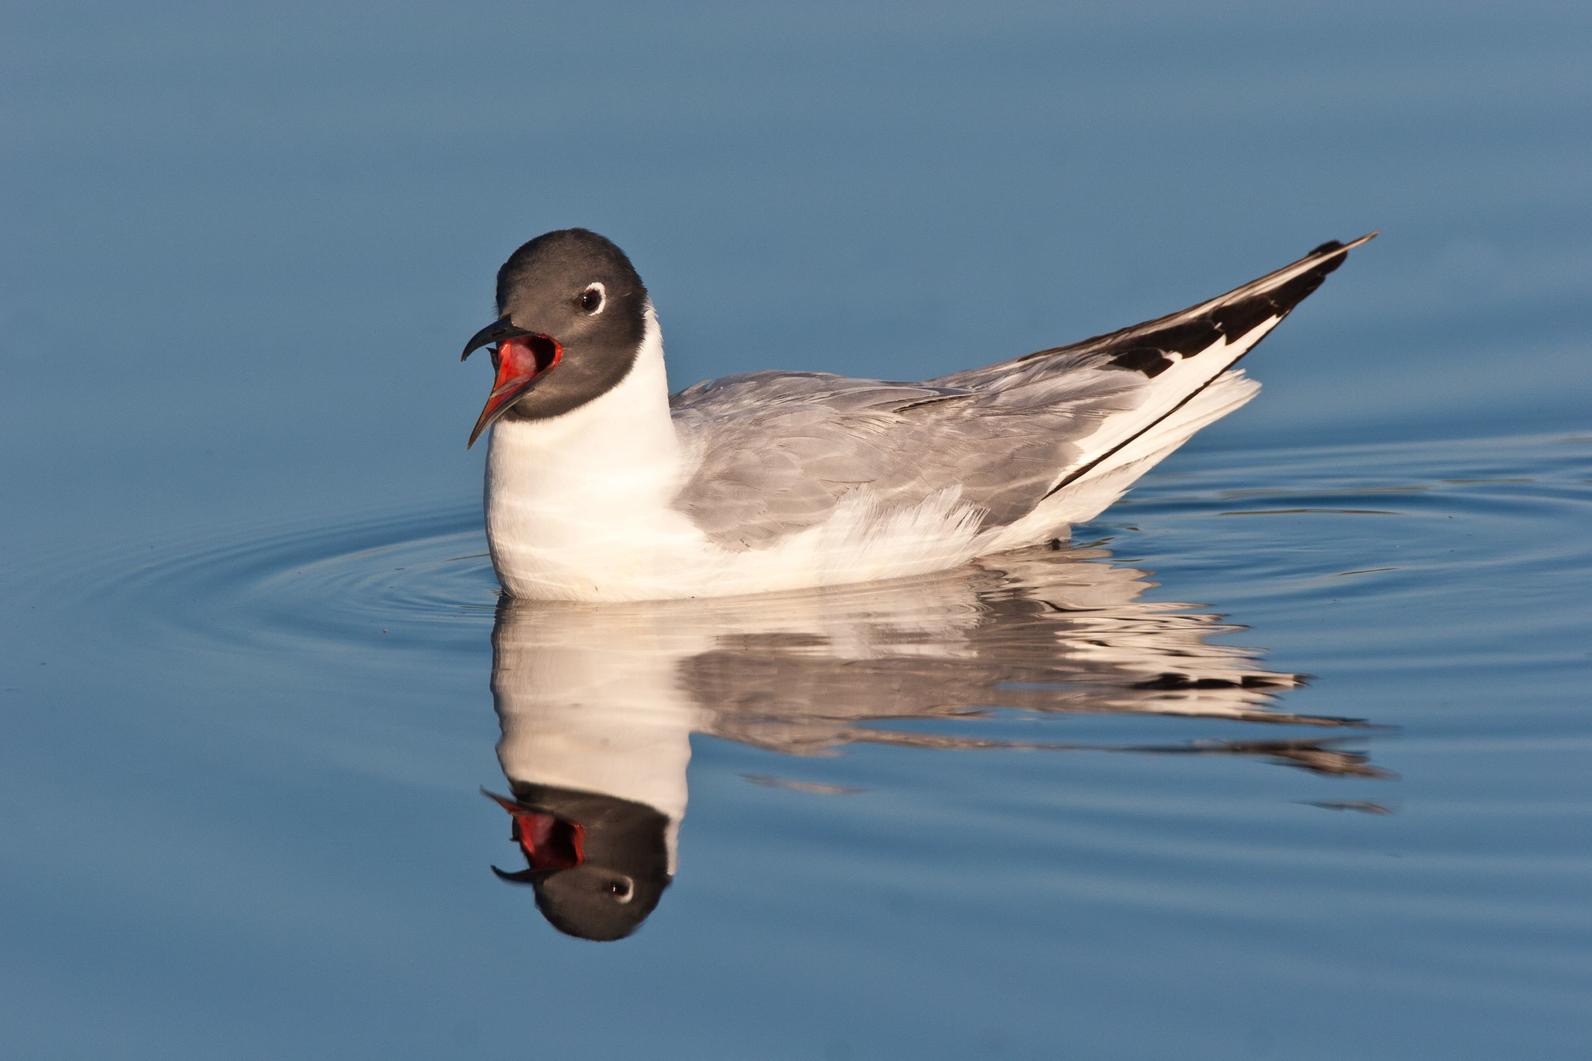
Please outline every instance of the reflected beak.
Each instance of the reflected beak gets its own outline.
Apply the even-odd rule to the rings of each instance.
[[[469,438],[467,448],[544,374],[556,365],[562,357],[563,347],[551,336],[518,327],[505,317],[478,331],[467,343],[461,355],[462,362],[475,350],[487,346],[493,346],[492,359],[496,372],[493,387]]]

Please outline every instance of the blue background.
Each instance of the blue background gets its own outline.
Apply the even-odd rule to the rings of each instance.
[[[1586,450],[1565,447],[1591,425],[1592,6],[1382,3],[710,5],[5,4],[0,37],[0,498],[5,938],[0,947],[0,1020],[15,1057],[459,1056],[520,1050],[685,1056],[1497,1056],[1572,1056],[1588,1039],[1586,627]],[[316,561],[317,538],[378,514],[463,536],[473,550],[481,455],[463,446],[489,382],[458,346],[490,317],[494,269],[525,238],[569,224],[597,228],[629,251],[659,306],[674,384],[763,366],[917,378],[1093,334],[1197,302],[1327,241],[1383,230],[1248,363],[1267,392],[1158,471],[1129,547],[1179,599],[1213,600],[1292,667],[1323,675],[1310,707],[1398,725],[1399,813],[1387,819],[1300,807],[1324,795],[1292,772],[1123,757],[942,756],[869,749],[803,766],[803,776],[874,792],[849,804],[745,784],[743,774],[781,770],[771,753],[699,740],[683,874],[646,930],[612,949],[564,941],[482,874],[503,841],[474,789],[496,777],[487,675],[490,571],[471,575],[472,610],[428,628],[400,605],[363,614],[359,639],[319,618],[358,586],[327,581],[260,603],[238,589]],[[1424,513],[1466,522],[1464,542],[1441,541],[1435,524],[1245,526],[1241,544],[1211,545],[1236,522],[1176,515],[1223,490],[1354,478],[1344,491],[1540,474],[1538,494],[1469,494]],[[1412,561],[1406,580],[1333,597],[1267,557],[1319,555],[1335,571]],[[248,543],[301,534],[286,560]],[[376,637],[409,621],[403,652]]]

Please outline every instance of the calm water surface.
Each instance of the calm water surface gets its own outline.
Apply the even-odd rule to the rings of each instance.
[[[923,7],[912,19],[839,9],[745,20],[731,8],[567,14],[488,6],[442,22],[418,9],[294,8],[213,17],[174,8],[35,8],[7,17],[4,161],[12,195],[2,279],[0,740],[0,1039],[17,1058],[465,1057],[547,1052],[596,1057],[1581,1057],[1592,1039],[1592,537],[1591,140],[1572,134],[1592,100],[1589,16],[1569,8],[1451,9],[1440,24],[1395,3],[1371,8],[967,12]],[[489,305],[491,270],[524,237],[571,222],[603,229],[631,251],[661,305],[675,382],[770,365],[920,377],[1078,337],[1186,305],[1334,238],[1385,228],[1250,359],[1266,393],[1190,445],[1072,541],[926,579],[765,598],[613,607],[500,605],[480,528],[478,457],[461,446],[488,382],[453,356]]]

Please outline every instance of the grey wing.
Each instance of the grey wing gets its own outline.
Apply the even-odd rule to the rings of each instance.
[[[1228,370],[1372,234],[1346,244],[1327,243],[1286,267],[1187,309],[1112,333],[1001,363],[914,383],[862,380],[817,373],[756,373],[699,384],[671,398],[677,427],[698,461],[676,502],[711,538],[727,548],[757,548],[823,521],[842,500],[862,489],[882,505],[913,504],[951,486],[983,511],[985,527],[1007,525],[1030,513],[1049,495],[1105,465],[1133,441],[1154,431]]]
[[[861,489],[883,506],[914,504],[946,488],[959,486],[962,498],[983,508],[987,524],[1011,522],[1032,510],[1072,451],[1068,441],[1091,416],[1095,401],[997,402],[993,391],[943,385],[854,379],[824,374],[767,372],[726,378],[688,388],[671,399],[676,425],[698,463],[675,503],[715,542],[729,548],[757,548],[824,521],[841,501]]]

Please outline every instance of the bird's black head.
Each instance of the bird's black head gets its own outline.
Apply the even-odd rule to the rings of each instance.
[[[546,233],[519,247],[498,271],[496,297],[499,318],[468,340],[462,357],[483,346],[491,346],[496,376],[493,389],[471,435],[470,444],[497,419],[539,419],[559,416],[600,396],[624,378],[633,365],[645,333],[648,302],[646,288],[625,254],[609,240],[589,230],[574,228]]]

